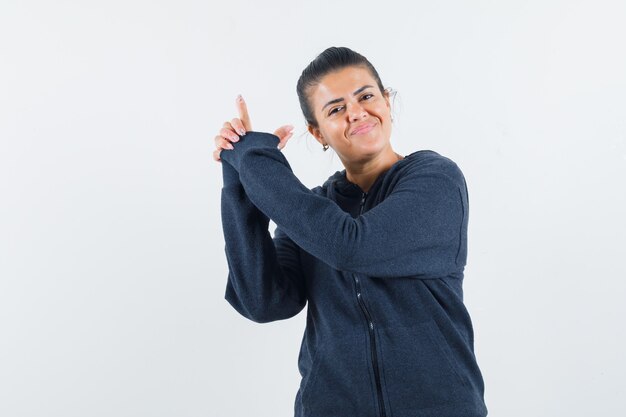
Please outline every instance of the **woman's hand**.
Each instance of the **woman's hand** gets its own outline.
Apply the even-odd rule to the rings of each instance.
[[[251,131],[252,128],[246,104],[241,95],[239,95],[236,100],[239,118],[234,118],[229,122],[225,122],[215,138],[215,143],[217,148],[213,153],[213,157],[217,162],[221,162],[220,154],[223,149],[234,149],[232,143],[239,141],[239,136],[243,136],[247,131]],[[293,126],[289,125],[285,125],[277,129],[274,133],[280,140],[277,148],[282,149],[293,134]]]

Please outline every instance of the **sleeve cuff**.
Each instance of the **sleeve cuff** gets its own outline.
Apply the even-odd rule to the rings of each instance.
[[[223,187],[227,187],[231,185],[240,184],[239,174],[232,165],[222,162]]]
[[[276,135],[264,132],[248,131],[245,135],[241,136],[239,142],[233,143],[234,149],[231,150],[227,149],[222,150],[220,154],[220,160],[225,161],[233,167],[239,172],[242,157],[251,149],[262,148],[277,148],[280,141],[279,137]]]

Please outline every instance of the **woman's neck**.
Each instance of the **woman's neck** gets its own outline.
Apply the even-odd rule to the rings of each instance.
[[[379,156],[363,164],[356,165],[352,166],[344,164],[346,167],[346,176],[347,180],[359,186],[364,192],[368,192],[371,186],[376,180],[380,174],[388,170],[393,165],[404,157],[391,150],[387,153]]]

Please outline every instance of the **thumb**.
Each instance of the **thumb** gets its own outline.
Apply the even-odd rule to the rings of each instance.
[[[278,147],[278,148],[282,149],[286,144],[287,140],[292,136],[293,132],[294,126],[290,125],[284,125],[275,130],[274,134],[279,137],[280,141]]]
[[[294,129],[292,125],[286,125],[280,127],[274,131],[274,134],[279,138],[281,142],[288,136],[289,136],[293,133],[293,129]]]

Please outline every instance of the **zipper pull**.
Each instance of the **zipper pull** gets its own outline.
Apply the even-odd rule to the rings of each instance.
[[[364,204],[367,194],[366,192],[363,192],[361,201],[360,206],[360,210],[359,214],[362,214],[363,210]]]

